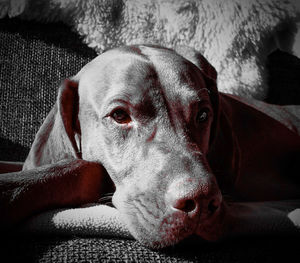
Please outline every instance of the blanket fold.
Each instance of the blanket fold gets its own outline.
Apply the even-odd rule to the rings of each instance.
[[[20,232],[26,233],[47,235],[80,236],[102,236],[128,238],[133,238],[122,219],[118,210],[114,208],[104,205],[93,205],[93,206],[81,208],[71,208],[51,210],[37,215],[31,218],[20,227]]]

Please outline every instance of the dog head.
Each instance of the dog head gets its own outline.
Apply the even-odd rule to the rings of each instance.
[[[99,162],[104,166],[116,187],[113,197],[113,204],[121,213],[133,236],[148,247],[159,248],[174,244],[188,236],[196,234],[208,240],[214,240],[219,237],[222,226],[222,197],[215,178],[210,168],[206,157],[215,134],[218,114],[218,94],[216,86],[216,71],[199,53],[187,48],[178,48],[177,51],[153,46],[140,45],[119,48],[105,52],[88,64],[70,81],[66,81],[60,92],[60,106],[61,118],[75,154],[85,160]]]

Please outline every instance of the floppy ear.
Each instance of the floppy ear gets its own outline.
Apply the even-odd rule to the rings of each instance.
[[[216,135],[217,128],[219,115],[219,95],[217,87],[217,73],[215,69],[199,51],[198,53],[195,49],[185,46],[178,46],[174,49],[178,54],[182,56],[197,66],[200,70],[204,77],[206,87],[209,91],[212,104],[214,112],[214,118],[211,130],[210,142],[211,144]]]
[[[23,170],[31,169],[42,165],[55,163],[63,159],[81,159],[81,155],[80,148],[81,150],[80,137],[80,125],[78,119],[79,104],[78,87],[78,82],[74,80],[65,80],[60,87],[58,93],[57,100],[51,111],[50,111],[36,135],[28,156],[23,166]]]
[[[81,159],[81,144],[80,137],[81,133],[79,119],[78,121],[79,105],[78,84],[79,83],[68,79],[64,81],[64,85],[60,88],[58,98],[59,104],[58,109],[59,107],[59,112],[67,135],[71,143],[75,153],[76,157]]]
[[[207,60],[201,53],[192,48],[185,46],[177,46],[175,49],[176,52],[197,66],[205,76],[215,82],[216,82],[217,78],[217,73],[215,69]]]

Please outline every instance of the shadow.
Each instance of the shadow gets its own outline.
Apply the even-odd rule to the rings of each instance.
[[[300,239],[299,237],[266,237],[263,236],[259,237],[251,237],[226,240],[219,242],[210,242],[204,241],[197,237],[193,237],[183,242],[178,245],[163,251],[166,255],[178,257],[183,261],[194,262],[288,262],[295,258],[299,258],[300,253],[299,249],[297,249]]]
[[[25,147],[17,143],[15,143],[7,139],[1,138],[0,136],[0,160],[3,161],[19,161],[23,162],[26,158],[29,152],[29,147]]]
[[[269,90],[265,102],[282,105],[300,105],[300,59],[295,56],[283,51],[277,50],[273,52],[268,56],[266,67],[268,71],[268,80]]]
[[[142,246],[137,241],[131,240],[113,238],[97,237],[81,238],[83,237],[54,237],[26,236],[17,236],[11,235],[7,237],[2,236],[1,251],[2,258],[8,259],[8,262],[19,262],[23,261],[30,262],[83,262],[122,262],[221,262],[225,263],[244,262],[292,262],[293,259],[299,258],[300,252],[298,248],[299,244],[299,238],[265,238],[267,237],[241,239],[215,243],[200,241],[196,242],[191,239],[186,242],[165,250],[154,251]]]
[[[66,49],[71,50],[77,54],[87,58],[92,59],[97,56],[97,53],[86,45],[82,43],[82,38],[76,33],[72,32],[71,28],[64,24],[60,22],[52,23],[44,23],[33,21],[26,21],[16,18],[8,19],[10,18],[0,19],[0,31],[11,33],[17,33],[23,37],[26,41],[31,40],[39,40],[57,47]]]
[[[40,259],[48,250],[51,256],[52,249],[53,250],[62,243],[68,240],[68,239],[60,237],[60,238],[39,237],[32,235],[24,235],[6,234],[2,234],[0,241],[0,248],[1,262],[40,262],[39,258]],[[61,260],[58,257],[57,260]]]

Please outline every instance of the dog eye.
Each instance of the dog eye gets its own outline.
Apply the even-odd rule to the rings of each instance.
[[[206,108],[203,109],[202,109],[197,113],[196,117],[196,121],[197,123],[201,123],[206,121],[208,117],[208,112],[210,111]]]
[[[122,109],[118,109],[114,110],[111,114],[111,116],[117,123],[124,124],[131,122],[131,119],[127,112]]]

